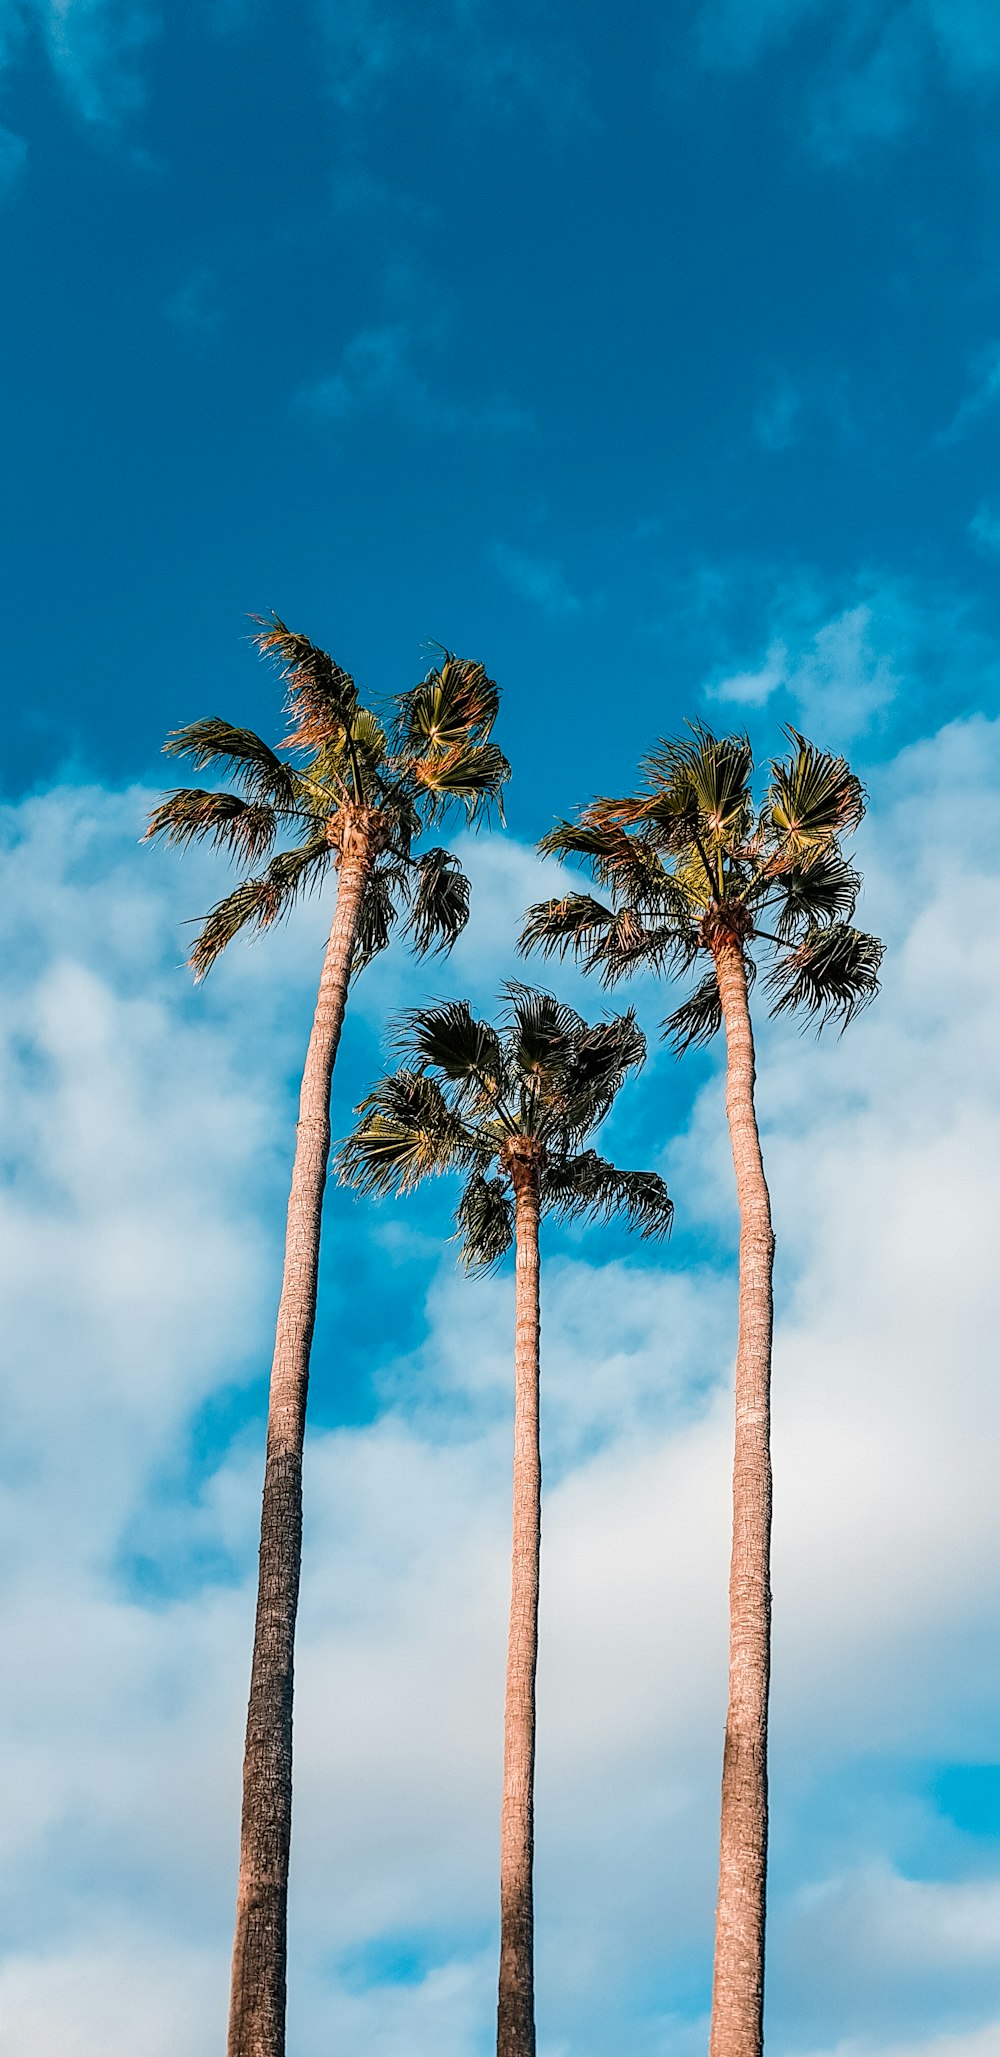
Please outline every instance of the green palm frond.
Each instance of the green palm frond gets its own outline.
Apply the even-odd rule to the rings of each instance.
[[[272,805],[280,811],[295,814],[303,804],[303,789],[297,774],[254,731],[234,726],[219,717],[207,717],[172,732],[164,745],[165,754],[176,756],[190,756],[199,770],[212,763],[223,763],[249,800]]]
[[[393,1041],[400,1052],[421,1066],[436,1069],[448,1081],[462,1086],[471,1084],[496,1102],[502,1095],[507,1074],[501,1040],[493,1026],[474,1017],[467,1000],[448,1000],[406,1011],[397,1025]]]
[[[811,861],[794,865],[775,880],[763,879],[760,890],[765,894],[778,892],[778,907],[774,922],[776,933],[782,941],[792,940],[807,926],[849,922],[854,912],[861,886],[860,876],[849,864],[835,844],[817,852]]]
[[[632,1010],[590,1026],[582,1024],[572,1040],[569,1055],[560,1081],[562,1106],[553,1111],[553,1121],[568,1140],[586,1135],[606,1117],[629,1072],[641,1070],[646,1058],[646,1042]]]
[[[441,668],[433,668],[414,689],[396,698],[398,744],[414,755],[424,755],[429,746],[445,753],[460,744],[485,744],[490,738],[499,710],[499,689],[482,664],[446,653]]]
[[[467,1180],[455,1214],[456,1230],[462,1244],[463,1263],[469,1271],[490,1271],[498,1265],[511,1247],[514,1237],[514,1208],[509,1186],[502,1176],[486,1177],[482,1172],[474,1172]]]
[[[772,776],[763,814],[778,841],[778,862],[785,856],[801,861],[828,847],[836,838],[856,828],[864,815],[864,789],[843,758],[819,750],[792,728],[786,731],[794,747],[788,759],[772,763]]]
[[[305,845],[277,853],[262,875],[245,881],[209,912],[188,960],[198,980],[206,975],[223,949],[244,929],[262,930],[287,915],[302,893],[317,888],[333,854],[325,835],[312,837]]]
[[[470,899],[470,883],[458,860],[445,849],[435,848],[421,854],[416,860],[411,884],[412,900],[406,924],[417,955],[449,953],[468,922]]]
[[[669,1234],[675,1211],[663,1180],[656,1173],[622,1171],[591,1150],[546,1166],[542,1184],[543,1202],[558,1218],[585,1218],[607,1222],[620,1216],[646,1240],[660,1239]]]
[[[545,1096],[559,1090],[566,1076],[577,1040],[586,1025],[574,1009],[559,1001],[550,992],[525,986],[517,982],[508,982],[503,989],[508,1006],[507,1025],[512,1065],[524,1086]]]
[[[429,821],[437,820],[451,803],[459,802],[464,805],[470,822],[496,806],[498,817],[503,822],[503,790],[510,776],[509,762],[494,743],[478,744],[459,742],[442,752],[431,750],[410,761],[407,771],[416,793],[424,801]]]
[[[369,876],[366,882],[358,917],[352,961],[352,972],[356,973],[363,969],[388,946],[397,918],[396,895],[400,887],[395,867],[379,865]]]
[[[228,850],[243,863],[252,864],[267,854],[274,842],[279,822],[274,809],[268,802],[246,800],[236,794],[195,789],[175,789],[151,812],[144,840],[152,840],[162,835],[167,842],[182,845],[208,837],[216,846]]]
[[[525,954],[538,950],[543,957],[574,955],[581,961],[589,963],[605,931],[614,921],[614,911],[590,896],[582,894],[566,894],[559,898],[552,898],[529,907],[525,916],[518,947]]]
[[[341,1144],[335,1160],[341,1181],[366,1194],[382,1194],[411,1191],[426,1176],[473,1165],[480,1153],[478,1143],[457,1112],[449,1105],[438,1081],[426,1075],[404,1069],[382,1080],[358,1107],[360,1119],[351,1135]]]
[[[885,946],[875,937],[860,931],[843,922],[810,928],[798,946],[781,955],[768,976],[767,986],[775,997],[772,1015],[800,1009],[808,1016],[816,1017],[819,1029],[831,1021],[840,1021],[842,1028],[874,998],[879,988],[879,972]]]
[[[358,694],[354,679],[323,650],[304,635],[290,630],[275,614],[263,622],[254,640],[262,655],[273,657],[286,684],[290,725],[287,740],[288,748],[317,752],[348,737],[357,710]]]
[[[689,737],[660,741],[644,760],[641,770],[650,791],[646,812],[673,848],[697,833],[714,850],[744,834],[753,812],[749,783],[753,768],[752,748],[746,735],[717,736],[704,725],[695,723]]]
[[[668,1015],[662,1026],[662,1033],[670,1043],[676,1055],[681,1056],[688,1048],[706,1046],[722,1027],[722,1011],[717,978],[713,967],[701,981],[690,996]]]

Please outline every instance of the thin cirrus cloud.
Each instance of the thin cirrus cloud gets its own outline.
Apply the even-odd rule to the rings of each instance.
[[[20,0],[20,5],[6,0],[0,18],[0,44],[8,58],[16,54],[29,34],[39,36],[56,78],[75,111],[88,123],[112,126],[142,106],[145,96],[141,62],[144,52],[161,27],[159,11],[145,0]]]
[[[930,86],[943,79],[956,89],[985,92],[1000,82],[1000,17],[991,0],[906,0],[888,9],[874,0],[851,0],[835,8],[831,0],[705,0],[698,18],[698,44],[703,63],[740,69],[761,62],[770,50],[809,37],[810,84],[805,100],[805,130],[817,154],[832,160],[847,156],[861,144],[892,141],[910,127]]]
[[[549,33],[535,11],[519,26],[510,11],[485,0],[443,0],[435,8],[415,9],[402,0],[318,0],[317,19],[326,54],[330,91],[344,112],[360,111],[404,79],[411,86],[416,75],[427,75],[439,92],[444,87],[493,120],[503,120],[509,109],[528,107],[549,129],[559,133],[578,121],[590,119],[587,75],[573,43],[565,35]]]
[[[209,2057],[222,2032],[260,1465],[258,1404],[229,1415],[235,1430],[195,1472],[183,1460],[205,1412],[266,1361],[298,1033],[307,1018],[323,909],[225,962],[197,994],[178,968],[177,924],[218,891],[214,864],[134,848],[146,796],[67,787],[4,812],[1,907],[7,977],[0,1031],[4,1133],[2,1386],[6,1439],[1,1627],[9,1659],[0,1741],[8,1768],[0,2006],[9,2047],[70,2050],[74,2057]],[[889,937],[884,995],[847,1038],[819,1044],[760,1022],[760,1101],[779,1228],[772,2041],[794,2057],[993,2057],[998,1857],[938,1813],[930,1767],[981,1760],[1000,1707],[997,1606],[995,1165],[1000,1162],[998,724],[960,720],[881,767],[865,832],[866,920]],[[385,1337],[373,1420],[310,1433],[298,1715],[291,2033],[301,2056],[486,2057],[493,2013],[496,1830],[508,1533],[510,1280],[464,1280],[447,1246],[451,1197],[443,1184],[428,1197],[412,1277],[420,1333]],[[704,2044],[723,1697],[733,1282],[726,1254],[682,1265],[675,1247],[608,1256],[591,1233],[548,1253],[544,1337],[547,1499],[539,1768],[539,1991],[549,2045],[592,2057],[628,2047],[690,2057]],[[734,1211],[717,1064],[680,1133],[646,1141],[666,1169],[683,1221],[730,1248]],[[524,903],[553,873],[512,838],[475,840],[482,927],[447,986],[490,992]],[[361,1238],[390,1236],[411,1210],[353,1204],[338,1220],[337,1266]],[[873,1762],[904,1783],[903,1811],[851,1803]],[[373,1019],[403,993],[403,960],[365,1004]],[[354,1040],[335,1118],[342,1123],[363,1053]],[[317,1384],[337,1374],[320,1339]]]
[[[571,588],[559,562],[496,542],[489,552],[489,560],[514,593],[550,617],[565,619],[579,614],[585,603]]]
[[[721,707],[782,707],[818,741],[841,749],[922,713],[928,721],[979,704],[992,704],[999,669],[996,645],[963,596],[948,586],[920,591],[904,579],[869,575],[832,590],[805,573],[786,583],[765,619],[758,648],[717,670],[704,689],[709,702]],[[989,533],[985,520],[973,539],[986,548]]]
[[[531,417],[502,394],[485,399],[446,393],[433,383],[421,366],[420,357],[427,346],[409,323],[397,322],[362,329],[345,345],[335,371],[300,391],[296,401],[297,410],[336,424],[381,414],[390,416],[417,433],[453,435],[464,432],[491,437],[523,432],[532,426]]]

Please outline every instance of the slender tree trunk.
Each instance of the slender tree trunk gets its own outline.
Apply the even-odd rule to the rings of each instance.
[[[774,1237],[754,1105],[754,1050],[743,953],[736,939],[722,937],[715,947],[715,962],[727,1042],[728,1065],[726,1099],[740,1215],[739,1301],[731,1575],[729,1700],[723,1765],[719,1883],[709,2057],[761,2057],[763,2045],[764,1948],[767,1845],[767,1730],[770,1657],[770,1539],[771,1519],[770,1390]]]
[[[302,1544],[302,1460],[310,1352],[315,1319],[321,1217],[330,1148],[330,1087],[345,1008],[358,915],[370,863],[370,838],[362,822],[353,832],[342,855],[335,912],[327,945],[301,1086],[296,1145],[287,1217],[284,1270],[271,1375],[261,1526],[257,1612],[244,1761],[241,1844],[227,2057],[285,2057],[287,1890],[291,1825],[293,1654]]]
[[[501,1825],[501,1932],[497,2042],[498,2057],[535,2057],[533,1938],[533,1816],[541,1501],[539,1422],[539,1192],[536,1166],[516,1158],[511,1167],[515,1191],[516,1237],[515,1416],[514,1432],[512,1581],[505,1702],[504,1773]]]

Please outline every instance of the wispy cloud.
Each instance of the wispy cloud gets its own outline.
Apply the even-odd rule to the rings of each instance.
[[[977,511],[969,525],[969,533],[976,546],[987,554],[1000,554],[1000,515],[991,509],[985,502]]]
[[[761,707],[783,689],[806,725],[824,734],[847,738],[863,732],[894,698],[899,684],[891,651],[883,641],[883,625],[878,622],[872,605],[866,602],[850,607],[796,643],[786,636],[773,638],[759,667],[726,674],[710,686],[710,698],[725,704]]]
[[[472,433],[491,437],[521,433],[532,425],[529,416],[503,395],[485,399],[448,393],[433,384],[419,360],[427,345],[410,323],[400,322],[360,330],[346,345],[335,370],[299,393],[298,407],[330,421],[345,423],[363,415],[389,413],[413,431],[434,434]]]
[[[562,567],[558,562],[498,543],[489,550],[489,558],[506,582],[517,595],[553,617],[568,617],[579,613],[584,603],[570,587]]]
[[[990,0],[903,0],[888,8],[878,0],[762,0],[704,0],[698,19],[698,39],[703,62],[737,68],[754,65],[773,47],[790,43],[800,32],[821,28],[823,38],[809,48],[814,53],[805,108],[805,129],[818,155],[834,160],[849,154],[860,144],[891,140],[901,134],[917,115],[929,86],[942,78],[958,90],[985,90],[1000,80],[1000,14]]]
[[[201,265],[194,268],[169,296],[164,304],[164,314],[173,325],[193,335],[207,336],[217,332],[224,318],[224,312],[215,275],[208,266]]]
[[[977,354],[973,362],[969,390],[960,403],[951,421],[938,439],[944,443],[958,439],[1000,400],[1000,343],[992,343]]]
[[[416,9],[405,0],[317,0],[319,24],[326,48],[332,94],[345,112],[357,110],[402,80],[412,92],[415,75],[429,75],[437,91],[446,91],[501,121],[511,107],[529,106],[546,125],[559,131],[574,121],[590,118],[587,78],[573,42],[562,32],[553,33],[536,13],[522,31],[511,25],[510,13],[492,0],[439,0],[436,6]]]

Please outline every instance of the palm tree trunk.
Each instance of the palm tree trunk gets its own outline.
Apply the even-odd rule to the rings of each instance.
[[[362,822],[342,853],[335,913],[327,945],[301,1085],[296,1145],[287,1216],[284,1268],[271,1375],[254,1649],[244,1759],[241,1845],[227,2057],[285,2057],[287,1890],[291,1825],[293,1654],[302,1544],[302,1460],[310,1352],[315,1319],[321,1218],[330,1147],[330,1087],[344,1015],[358,915],[370,864],[370,835]]]
[[[512,1582],[505,1701],[504,1774],[501,1827],[501,1926],[497,2042],[498,2057],[535,2057],[533,1942],[533,1800],[535,1743],[541,1498],[539,1423],[539,1192],[536,1166],[516,1158],[511,1167],[515,1191],[516,1241],[515,1398],[513,1482]]]
[[[771,1516],[770,1397],[774,1239],[754,1104],[754,1050],[743,952],[736,938],[722,937],[714,951],[728,1054],[726,1099],[740,1216],[739,1293],[730,1611],[729,1701],[723,1765],[719,1883],[709,2057],[761,2057],[763,2044],[764,1947],[767,1843],[767,1731],[770,1660],[770,1540]]]

